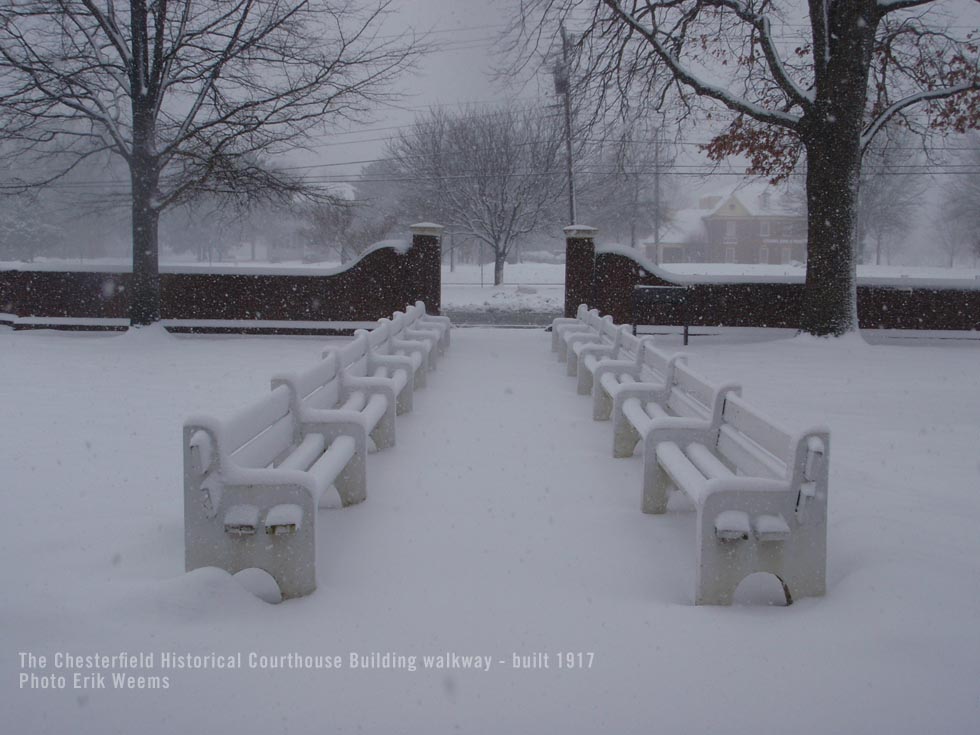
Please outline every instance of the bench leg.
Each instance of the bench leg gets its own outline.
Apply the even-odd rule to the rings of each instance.
[[[370,434],[375,446],[378,451],[394,446],[396,442],[395,420],[396,414],[396,407],[394,402],[389,398],[387,409],[379,421]]]
[[[304,524],[300,531],[290,536],[281,538],[271,537],[271,545],[274,555],[273,569],[266,569],[276,581],[279,586],[283,599],[295,598],[310,594],[316,590],[317,586],[315,566],[315,518],[304,519]]]
[[[738,586],[745,577],[758,572],[772,574],[780,580],[787,604],[804,597],[820,596],[825,593],[826,543],[825,515],[798,526],[792,519],[795,500],[791,494],[733,491],[713,493],[698,510],[697,531],[697,571],[695,605],[730,605]],[[724,541],[717,538],[714,531],[715,520],[720,512],[732,509],[744,510],[754,517],[762,513],[783,515],[793,527],[790,537],[782,541],[761,541],[753,536],[742,540]]]
[[[232,574],[251,568],[261,569],[274,578],[284,599],[309,594],[316,589],[315,558],[316,532],[316,506],[313,497],[306,488],[294,486],[231,486],[223,488],[217,513],[209,519],[199,514],[189,525],[185,520],[185,571],[209,566],[216,567]],[[302,522],[294,533],[278,536],[267,533],[263,525],[266,511],[282,503],[298,505],[302,510]],[[224,527],[224,517],[228,508],[237,504],[255,505],[260,511],[260,521],[253,535],[237,536],[227,533]]]
[[[613,418],[613,457],[618,458],[631,457],[641,437],[633,425],[622,412],[621,410],[615,410]]]
[[[584,364],[578,366],[577,394],[582,395],[591,395],[593,388],[593,373],[586,368]]]
[[[597,421],[609,420],[613,407],[612,399],[600,382],[593,380],[592,397],[593,395],[593,419]]]
[[[366,441],[363,445],[358,441],[357,449],[340,475],[336,478],[334,485],[340,497],[342,505],[346,507],[362,502],[366,499],[367,491],[366,462],[367,452]]]
[[[644,446],[644,465],[642,499],[641,507],[644,514],[661,514],[666,513],[671,483],[669,476],[660,466],[657,460],[655,448],[651,446]]]
[[[568,351],[566,362],[566,374],[570,377],[576,377],[578,374],[578,369],[579,357],[573,349]]]
[[[425,388],[427,383],[427,379],[428,363],[427,358],[424,358],[414,375],[414,388],[417,389]]]
[[[414,380],[411,376],[397,398],[396,409],[396,415],[401,415],[412,412],[414,405]]]

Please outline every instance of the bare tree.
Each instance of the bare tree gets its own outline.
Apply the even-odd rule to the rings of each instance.
[[[551,216],[564,188],[565,181],[561,167],[562,137],[559,117],[534,109],[504,108],[486,112],[468,111],[455,115],[433,110],[391,144],[390,152],[403,177],[413,179],[406,205],[418,218],[440,218],[463,236],[469,236],[489,246],[494,256],[494,284],[503,283],[504,263],[512,248],[524,237],[538,229],[546,217]]]
[[[391,0],[379,0],[372,5],[324,0],[23,0],[3,3],[0,13],[0,125],[21,156],[46,172],[30,179],[23,173],[7,186],[40,186],[57,180],[90,159],[115,156],[123,160],[129,172],[133,251],[132,324],[149,324],[159,319],[158,222],[162,211],[203,192],[219,193],[246,202],[266,196],[289,200],[308,189],[301,180],[274,169],[258,154],[273,155],[300,145],[328,121],[359,117],[385,93],[387,83],[411,62],[419,49],[410,38],[383,36],[378,32]]]
[[[301,215],[304,223],[302,234],[313,250],[323,253],[336,252],[342,264],[354,259],[369,247],[386,238],[393,228],[396,220],[392,214],[377,210],[365,202],[336,200],[334,201],[314,202],[303,208]]]
[[[598,227],[601,232],[636,247],[641,235],[651,235],[658,243],[669,218],[668,211],[674,193],[668,182],[674,162],[674,154],[661,129],[639,119],[630,124],[611,126],[602,138],[595,139],[591,160],[582,177],[581,196],[582,221]]]
[[[49,254],[60,249],[67,237],[63,228],[48,222],[44,211],[40,208],[36,197],[27,195],[7,197],[0,201],[0,260],[14,260],[33,262],[38,255]]]
[[[941,242],[950,257],[951,264],[956,250],[962,249],[971,251],[975,266],[980,256],[980,134],[974,134],[968,138],[970,148],[962,159],[967,166],[960,172],[946,181],[941,190],[940,217],[942,221]]]
[[[675,108],[682,113],[723,108],[734,114],[728,128],[707,146],[709,156],[719,159],[738,153],[750,157],[751,171],[777,179],[787,174],[805,152],[808,223],[808,263],[801,329],[818,335],[839,335],[856,329],[856,250],[854,237],[862,154],[885,124],[897,119],[912,129],[965,130],[980,122],[980,77],[974,33],[958,33],[949,16],[924,11],[942,8],[942,0],[807,0],[804,7],[763,0],[521,0],[520,39],[525,53],[555,41],[557,26],[585,27],[583,65],[597,81],[597,102],[647,100],[659,105],[673,91]],[[914,107],[924,113],[921,120],[910,115]]]
[[[878,136],[865,152],[862,166],[856,228],[857,246],[861,249],[863,261],[881,265],[883,254],[887,260],[888,251],[911,230],[922,209],[926,192],[926,184],[922,176],[922,169],[914,164],[921,161],[921,151],[911,146],[912,138],[902,127]]]

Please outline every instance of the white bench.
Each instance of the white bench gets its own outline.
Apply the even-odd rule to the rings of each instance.
[[[583,366],[587,361],[593,368],[600,358],[607,357],[614,358],[618,356],[623,335],[631,333],[631,327],[616,325],[610,317],[602,319],[595,339],[580,339],[570,338],[570,351],[567,358],[566,373],[571,376],[578,376]],[[591,381],[587,379],[589,389],[583,392],[581,381],[577,385],[577,389],[580,394],[587,395],[591,392]],[[590,377],[592,372],[586,372]]]
[[[686,360],[686,355],[680,353],[668,354],[656,348],[652,337],[640,338],[631,334],[623,334],[617,359],[601,359],[592,367],[586,362],[584,371],[579,371],[579,389],[591,387],[593,402],[593,420],[609,420],[617,400],[620,404],[630,395],[651,396],[651,400],[662,394],[667,386],[672,384],[676,364]]]
[[[406,313],[419,329],[434,331],[439,335],[438,345],[440,354],[446,354],[450,345],[452,324],[448,316],[427,315],[424,302],[418,300],[414,305],[406,309]]]
[[[281,386],[225,421],[203,416],[188,420],[183,427],[185,535],[185,570],[214,565],[233,574],[248,568],[261,568],[275,579],[284,598],[301,596],[315,591],[316,510],[328,487],[335,486],[345,506],[365,498],[364,462],[353,461],[357,453],[355,437],[339,434],[328,440],[323,434],[304,431],[286,386]]]
[[[577,309],[576,316],[571,318],[561,317],[553,319],[551,326],[551,348],[553,352],[559,352],[560,345],[564,334],[568,332],[579,331],[588,331],[590,328],[588,319],[590,311],[586,304],[580,304]],[[593,309],[591,313],[598,319],[598,311]]]
[[[612,316],[600,317],[598,310],[593,309],[587,312],[580,324],[574,326],[569,325],[559,331],[558,344],[558,360],[564,363],[568,358],[570,349],[577,343],[598,341],[603,322],[612,323]]]
[[[577,392],[581,395],[592,395],[597,370],[602,366],[601,374],[611,371],[619,373],[618,368],[628,369],[635,364],[643,349],[640,339],[634,336],[631,326],[623,326],[615,327],[614,337],[611,345],[576,346],[578,359],[577,376]],[[607,327],[609,335],[613,333],[612,329]]]
[[[377,448],[382,449],[395,444],[395,415],[410,412],[414,405],[414,391],[416,384],[412,377],[416,370],[419,358],[406,355],[387,354],[386,350],[390,340],[386,337],[388,326],[384,321],[371,331],[357,330],[352,341],[338,347],[329,347],[322,353],[325,361],[332,356],[336,357],[340,381],[340,399],[346,401],[357,392],[378,393],[386,398],[386,412],[370,434]]]
[[[740,581],[754,572],[769,572],[781,580],[787,603],[803,597],[824,595],[825,589],[829,432],[819,428],[793,435],[768,419],[731,391],[726,394],[720,423],[707,428],[665,423],[653,427],[647,435],[654,473],[644,487],[643,510],[655,513],[665,512],[670,488],[682,490],[694,503],[697,513],[697,555],[696,604],[729,604]]]
[[[710,383],[683,362],[675,361],[670,382],[622,383],[613,398],[612,420],[613,424],[613,457],[628,457],[632,455],[638,443],[642,443],[644,460],[644,489],[648,486],[654,462],[651,446],[653,429],[663,426],[677,426],[709,430],[720,425],[725,398],[730,393],[740,393],[740,387],[732,383],[716,385]],[[663,512],[649,508],[644,504],[644,512]]]
[[[400,322],[398,338],[407,340],[425,343],[428,349],[427,355],[428,363],[428,369],[435,370],[438,356],[441,352],[440,346],[441,340],[441,330],[434,325],[428,326],[422,324],[419,320],[423,312],[410,305],[404,312],[399,311],[394,313],[391,320],[394,326]]]
[[[612,317],[608,315],[597,320],[594,327],[588,332],[576,332],[565,335],[563,339],[566,349],[566,374],[573,377],[577,376],[579,361],[584,354],[607,354],[614,350],[619,341],[620,327],[614,323]]]
[[[409,356],[415,365],[414,382],[416,388],[425,387],[427,380],[427,372],[434,369],[434,363],[436,350],[434,346],[436,341],[431,334],[427,334],[425,339],[417,339],[415,331],[409,330],[404,312],[395,312],[391,318],[383,318],[379,320],[379,324],[387,325],[388,333],[387,342],[382,348],[387,354]]]

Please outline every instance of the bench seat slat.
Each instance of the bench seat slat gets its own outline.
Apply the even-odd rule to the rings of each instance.
[[[743,399],[733,395],[726,398],[723,415],[725,423],[733,426],[741,432],[751,436],[753,440],[769,453],[780,458],[785,462],[789,459],[789,454],[793,439],[790,433],[748,405]]]
[[[241,467],[256,468],[267,467],[280,457],[292,444],[294,436],[294,423],[290,415],[286,414],[249,442],[231,454],[233,462]]]
[[[787,479],[787,469],[786,465],[744,434],[726,424],[721,427],[718,438],[718,451],[742,471],[741,473],[748,476],[778,479]]]
[[[678,487],[684,491],[698,506],[703,504],[707,482],[704,476],[675,442],[660,442],[656,448],[656,454],[657,460]]]
[[[698,443],[691,443],[686,450],[686,454],[698,469],[701,472],[708,478],[720,478],[733,476],[734,472],[721,461],[709,448],[702,444]]]
[[[290,393],[285,387],[271,391],[268,395],[238,412],[223,422],[223,450],[229,454],[234,452],[247,443],[268,427],[274,424],[288,413],[290,406]]]
[[[325,438],[320,434],[311,433],[306,435],[298,446],[277,466],[281,469],[285,469],[306,471],[317,459],[323,452],[326,446]]]
[[[325,453],[310,467],[309,472],[313,475],[317,489],[320,494],[335,481],[344,469],[349,461],[354,456],[356,449],[356,443],[353,437],[345,435],[334,439]]]
[[[650,417],[644,409],[644,407],[639,398],[632,397],[625,400],[622,405],[622,413],[630,422],[641,436],[646,434],[652,421]]]

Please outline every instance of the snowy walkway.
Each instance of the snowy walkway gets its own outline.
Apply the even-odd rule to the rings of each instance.
[[[783,607],[694,608],[694,520],[679,497],[666,517],[639,512],[640,459],[612,460],[609,423],[594,422],[541,330],[460,329],[411,414],[398,418],[398,447],[370,457],[367,502],[356,507],[321,511],[317,593],[279,605],[266,605],[218,569],[184,574],[179,425],[191,412],[225,414],[267,387],[273,372],[317,360],[322,341],[298,338],[182,338],[150,333],[122,337],[0,333],[0,406],[0,455],[7,522],[0,537],[5,593],[0,609],[0,708],[18,733],[197,732],[584,733],[716,732],[875,733],[972,732],[980,719],[980,539],[980,464],[980,344],[965,343],[903,347],[723,336],[692,341],[693,359],[709,377],[738,379],[762,408],[788,424],[829,423],[833,432],[828,596]],[[53,670],[54,654],[118,654],[153,654],[152,663],[123,673],[166,678],[165,690],[73,689],[73,669]],[[289,654],[339,658],[339,669],[287,668]],[[24,674],[66,674],[66,689],[20,688]],[[591,670],[558,669],[559,652],[594,653]],[[49,656],[47,669],[25,669],[20,651]],[[190,657],[191,668],[166,668],[163,654]],[[241,654],[242,669],[207,668]]]

